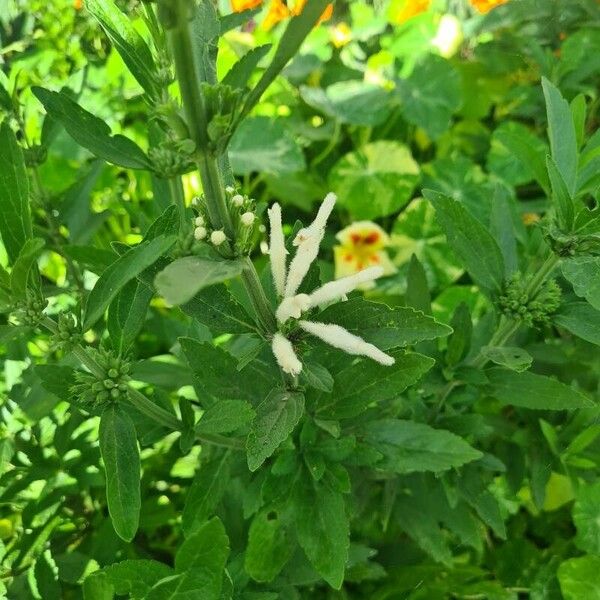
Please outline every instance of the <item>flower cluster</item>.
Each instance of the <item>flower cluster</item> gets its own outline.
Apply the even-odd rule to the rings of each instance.
[[[71,313],[62,313],[58,316],[57,327],[57,331],[53,336],[53,346],[68,351],[75,345],[83,341],[83,336],[80,327],[78,327],[75,316]]]
[[[194,239],[200,242],[206,241],[213,245],[221,254],[228,258],[233,256],[246,254],[251,248],[255,239],[259,221],[257,217],[255,201],[246,196],[241,194],[232,186],[227,186],[226,191],[228,209],[232,219],[235,232],[235,240],[230,240],[223,229],[210,229],[210,220],[204,209],[205,204],[198,201],[194,202],[199,212],[194,219]]]
[[[32,327],[36,327],[39,323],[43,315],[43,311],[47,305],[47,300],[40,295],[36,294],[28,294],[25,299],[15,303],[14,308],[14,312],[17,320],[20,324]]]
[[[524,322],[529,326],[542,325],[548,323],[551,316],[560,307],[561,295],[561,290],[555,280],[548,280],[534,297],[529,297],[524,283],[518,274],[508,282],[503,293],[498,299],[498,305],[503,314],[513,319]]]
[[[262,24],[262,29],[269,30],[278,23],[284,20],[301,14],[305,7],[307,0],[296,0],[292,2],[281,0],[271,0],[268,9],[266,16]],[[233,12],[241,12],[262,6],[264,0],[231,0]],[[329,20],[333,13],[333,4],[329,4],[319,19],[319,23]]]
[[[385,273],[381,266],[373,266],[338,280],[327,283],[308,294],[297,292],[318,254],[321,242],[324,236],[326,224],[336,202],[336,196],[331,193],[326,196],[313,222],[307,227],[300,230],[293,241],[296,251],[288,269],[280,206],[275,203],[268,211],[270,226],[270,263],[274,285],[280,301],[276,314],[279,330],[273,337],[272,350],[277,362],[283,371],[296,377],[302,370],[302,364],[285,332],[290,330],[289,321],[294,319],[294,324],[305,332],[349,354],[367,357],[389,367],[394,363],[394,359],[369,343],[338,325],[306,320],[302,318],[303,314],[311,309],[324,306],[345,299],[347,294],[362,285],[370,283]]]

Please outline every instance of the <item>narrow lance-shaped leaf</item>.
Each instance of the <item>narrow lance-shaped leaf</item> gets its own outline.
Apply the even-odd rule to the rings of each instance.
[[[574,194],[576,181],[578,156],[577,151],[577,138],[572,114],[568,103],[562,96],[559,90],[547,78],[542,78],[542,85],[546,103],[548,126],[548,134],[550,142],[552,156],[570,194]]]
[[[17,299],[25,299],[27,292],[28,283],[32,269],[44,246],[44,241],[39,238],[33,238],[25,242],[13,267],[10,278],[12,296]]]
[[[100,158],[119,166],[135,169],[152,169],[152,164],[149,159],[138,145],[130,139],[120,134],[112,135],[109,126],[102,120],[84,109],[67,95],[64,91],[58,93],[39,87],[35,87],[31,90],[44,106],[47,112],[63,126],[71,137],[79,144]]]
[[[262,58],[266,56],[271,47],[271,44],[265,44],[249,50],[237,63],[236,62],[224,78],[222,83],[230,86],[236,89],[244,89],[254,70]]]
[[[551,184],[552,192],[552,199],[558,218],[559,224],[564,231],[570,232],[573,226],[575,217],[575,209],[572,197],[560,172],[556,163],[552,157],[547,156],[547,167]]]
[[[129,416],[117,405],[111,405],[103,412],[100,421],[99,437],[101,454],[105,466],[106,478],[106,490],[109,513],[116,533],[124,540],[131,542],[138,528],[141,503],[140,490],[140,460],[135,427]]]
[[[158,87],[155,75],[157,71],[151,51],[144,40],[127,17],[115,4],[112,0],[86,0],[86,7],[93,16],[98,20],[130,71],[144,90],[153,96],[157,94]]]
[[[27,173],[22,150],[18,144],[15,136],[6,119],[0,125],[0,233],[9,258],[11,262],[15,261],[26,240],[32,238],[32,228],[29,204],[29,190]]]
[[[151,265],[171,247],[175,240],[174,236],[159,236],[151,240],[143,242],[128,251],[105,270],[97,281],[88,298],[83,319],[83,328],[85,332],[95,324],[121,289],[130,281]]]
[[[435,207],[438,221],[447,237],[448,243],[457,256],[461,259],[476,283],[484,289],[496,293],[502,290],[505,270],[502,254],[495,240],[483,224],[470,214],[462,204],[441,193],[430,190],[424,190],[424,195]]]

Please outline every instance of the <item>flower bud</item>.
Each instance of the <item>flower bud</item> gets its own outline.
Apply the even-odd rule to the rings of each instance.
[[[211,237],[210,238],[212,243],[216,246],[218,246],[225,242],[227,238],[225,233],[221,230],[216,230],[211,233]]]
[[[205,221],[203,216],[200,215],[196,217],[194,221],[195,225],[198,227],[205,225]]]
[[[246,227],[251,227],[255,220],[255,214],[249,211],[244,213],[241,216],[241,223]]]
[[[235,188],[232,186],[226,186],[225,191],[229,194],[233,194],[235,192]]]
[[[241,207],[244,203],[244,199],[242,195],[238,194],[237,194],[232,197],[232,203],[237,207]]]
[[[205,239],[207,236],[207,232],[206,228],[202,226],[199,226],[195,228],[194,233],[194,238],[199,241]]]

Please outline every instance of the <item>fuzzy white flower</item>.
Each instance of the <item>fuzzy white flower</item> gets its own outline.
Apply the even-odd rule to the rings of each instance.
[[[227,238],[226,235],[223,230],[216,230],[211,233],[211,237],[210,238],[213,245],[218,246],[225,242]]]
[[[290,341],[280,333],[278,332],[274,334],[272,342],[272,350],[278,364],[284,372],[296,376],[302,371],[302,365],[297,356]]]
[[[299,294],[290,298],[284,298],[277,309],[276,316],[279,323],[284,323],[291,318],[299,319],[302,315],[302,313],[308,310],[311,306],[310,297],[305,294]]]
[[[199,241],[204,240],[207,236],[207,232],[206,228],[202,226],[199,226],[195,228],[194,233],[194,238]]]
[[[336,200],[336,195],[330,192],[325,198],[319,209],[318,213],[311,225],[299,231],[294,240],[293,244],[298,247],[290,266],[286,281],[285,292],[285,297],[291,297],[295,295],[303,280],[318,254],[321,242],[325,233],[325,228],[328,219],[334,207]]]
[[[235,192],[235,188],[232,186],[226,186],[226,188],[225,189],[228,194],[233,194]]]
[[[251,227],[255,220],[255,214],[252,212],[248,211],[248,212],[243,213],[240,218],[242,224],[246,227]]]
[[[276,202],[268,211],[268,215],[270,223],[270,245],[269,249],[271,270],[276,292],[280,297],[284,294],[286,275],[286,257],[287,251],[285,247],[285,241],[282,226],[281,208]]]
[[[298,325],[306,332],[333,346],[353,355],[365,356],[381,364],[389,366],[394,365],[395,359],[364,340],[338,325],[300,320],[303,313],[312,308],[343,299],[352,291],[364,283],[371,282],[385,273],[382,267],[373,267],[321,286],[309,295],[296,293],[311,265],[316,258],[324,234],[327,221],[333,209],[336,199],[335,194],[328,194],[322,204],[313,222],[307,227],[299,231],[294,241],[297,250],[286,275],[286,256],[285,243],[281,221],[281,209],[277,203],[268,211],[270,222],[270,259],[273,278],[278,295],[283,296],[276,311],[277,322],[283,325],[290,319],[298,319]],[[277,362],[284,372],[297,376],[302,371],[302,365],[295,353],[291,343],[280,331],[273,336],[272,348]]]
[[[383,275],[384,271],[382,267],[377,266],[368,268],[355,274],[333,281],[327,283],[311,293],[309,297],[310,301],[310,308],[319,306],[339,300],[346,299],[346,295],[365,283],[371,282]]]
[[[237,194],[233,196],[231,200],[233,204],[237,207],[241,207],[244,203],[244,199],[242,195],[238,194]]]
[[[306,321],[302,320],[298,322],[302,329],[332,346],[340,349],[351,355],[356,355],[365,356],[383,365],[390,366],[395,363],[395,359],[380,350],[374,345],[351,333],[339,325]]]
[[[201,226],[205,225],[205,221],[203,216],[197,216],[194,221],[195,225],[197,226]]]

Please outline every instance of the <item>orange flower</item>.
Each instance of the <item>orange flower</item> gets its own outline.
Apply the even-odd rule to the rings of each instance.
[[[501,5],[509,0],[469,0],[474,8],[481,13],[484,14],[488,12],[497,6]]]
[[[271,0],[268,13],[262,25],[265,30],[269,30],[275,25],[284,19],[299,15],[301,14],[306,4],[307,0],[296,0],[292,9],[290,8],[286,2],[281,0]],[[329,4],[319,19],[319,23],[328,20],[333,15],[333,5]]]
[[[231,0],[232,10],[237,13],[237,12],[241,12],[252,9],[258,7],[262,4],[262,0]]]
[[[74,0],[73,5],[74,9],[79,11],[80,10],[83,8],[83,0]]]
[[[392,18],[396,23],[401,24],[418,15],[428,10],[430,4],[430,0],[404,0],[397,11],[395,13]]]

